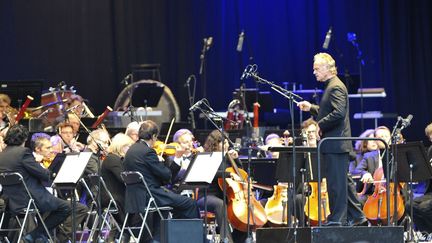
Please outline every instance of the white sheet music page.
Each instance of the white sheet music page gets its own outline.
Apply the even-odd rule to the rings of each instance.
[[[54,181],[55,184],[72,183],[77,183],[84,171],[89,160],[91,156],[92,152],[82,152],[78,154],[73,154],[67,155]]]
[[[193,165],[184,181],[188,183],[199,182],[206,182],[210,184],[215,176],[220,165],[222,161],[222,152],[212,152],[214,153],[206,154],[208,153],[200,154],[198,153]]]

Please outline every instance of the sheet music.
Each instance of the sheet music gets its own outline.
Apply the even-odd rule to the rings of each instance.
[[[54,184],[73,183],[77,183],[84,171],[89,160],[91,156],[92,152],[82,152],[78,154],[68,154],[65,159],[60,170],[59,171],[55,179],[54,180]]]
[[[202,154],[198,153],[196,158],[185,179],[185,183],[204,182],[211,183],[222,161],[222,152],[214,152],[209,154],[205,153]]]

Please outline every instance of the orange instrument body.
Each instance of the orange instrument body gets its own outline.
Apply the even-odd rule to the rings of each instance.
[[[180,146],[178,143],[174,142],[167,144],[161,141],[156,141],[153,146],[153,147],[158,155],[162,155],[171,156],[175,155],[176,151],[176,147]]]
[[[306,202],[304,208],[305,215],[307,216],[310,221],[310,224],[314,226],[318,225],[318,184],[317,182],[310,182],[309,184],[311,188],[311,195],[308,197],[306,197]],[[329,201],[328,197],[326,180],[325,177],[322,181],[321,186],[321,218],[322,222],[325,222],[327,217],[330,214]]]
[[[228,220],[235,229],[245,232],[247,231],[248,207],[248,192],[250,196],[250,208],[249,221],[251,229],[261,228],[267,221],[267,217],[264,209],[262,205],[257,201],[252,192],[252,188],[248,191],[247,179],[248,175],[244,170],[238,168],[235,163],[229,155],[228,157],[232,165],[233,166],[226,169],[226,172],[232,173],[236,175],[241,178],[241,181],[238,181],[231,178],[226,178],[227,192],[227,198],[228,202],[227,211]],[[219,177],[218,183],[221,188],[223,188],[223,179]]]
[[[274,193],[268,200],[265,206],[265,210],[267,217],[268,221],[276,225],[286,225],[288,221],[287,215],[288,205],[288,196],[287,192],[288,188],[288,185],[274,185]]]
[[[387,210],[388,212],[387,203],[387,198],[385,184],[386,183],[378,182],[373,184],[375,187],[373,195],[369,196],[363,208],[363,211],[367,219],[368,219],[374,224],[379,224],[382,222],[387,223]],[[390,217],[393,217],[394,213],[394,193],[397,193],[397,221],[403,216],[405,208],[403,199],[400,190],[401,185],[399,184],[397,189],[395,190],[393,182],[390,185]],[[384,178],[383,168],[381,167],[376,170],[373,175],[374,181],[382,181]]]

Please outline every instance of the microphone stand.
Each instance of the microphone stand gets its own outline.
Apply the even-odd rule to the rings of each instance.
[[[292,208],[293,215],[296,215],[296,204],[295,195],[296,173],[296,144],[295,146],[296,136],[294,130],[294,103],[296,104],[299,102],[295,99],[302,100],[302,97],[293,93],[293,92],[287,90],[278,85],[274,84],[274,83],[262,78],[256,74],[257,68],[256,66],[253,68],[249,68],[248,71],[246,67],[246,75],[254,78],[258,83],[262,83],[270,85],[272,89],[283,96],[289,100],[289,105],[291,121],[291,128],[293,132],[293,136],[292,157],[292,176],[293,182],[289,184],[289,195],[291,195],[292,204],[293,210]],[[294,227],[294,242],[297,242],[297,223],[295,219],[293,223],[289,214],[291,210],[288,203],[287,217],[289,226]]]
[[[196,76],[194,75],[190,75],[185,85],[187,87],[189,104],[190,107],[193,106],[195,98],[196,88]],[[197,128],[196,127],[195,121],[194,112],[195,111],[191,110],[189,112],[189,118],[191,122],[192,128],[193,129]],[[193,80],[194,82],[193,86],[193,90],[191,93],[190,86],[190,80]]]
[[[225,172],[224,170],[222,174],[223,184],[223,220],[223,226],[220,226],[224,229],[221,233],[221,237],[222,241],[220,242],[229,243],[229,240],[227,236],[228,224],[227,220],[227,216],[226,191],[227,193],[226,176]],[[224,145],[226,137],[224,133],[224,130],[223,121],[220,127],[211,119],[210,114],[215,115],[212,111],[205,110],[198,106],[197,109],[199,109],[201,112],[212,125],[221,133],[222,137],[222,162],[223,170],[227,169],[226,168],[226,160],[224,152]],[[219,118],[220,119],[221,117],[217,115],[215,117]]]
[[[394,195],[394,214],[392,220],[388,219],[388,224],[396,225],[397,221],[397,187],[398,183],[397,178],[397,146],[392,146],[391,157],[392,155],[391,162],[391,172],[389,176],[389,182],[392,178],[393,179]],[[401,130],[399,127],[399,124],[401,120],[402,119],[398,119],[394,127],[393,128],[391,135],[391,144],[397,145],[397,137]],[[390,209],[390,200],[387,200],[387,208]],[[385,189],[389,191],[389,185],[385,187],[387,188]]]
[[[210,48],[211,43],[209,44],[208,42],[210,38],[213,38],[211,37],[207,38],[204,38],[203,41],[203,46],[201,51],[200,60],[200,68],[199,72],[200,78],[202,85],[202,97],[206,98],[207,97],[207,93],[206,91],[207,87],[206,72],[206,54],[207,52]],[[207,122],[205,122],[204,126],[206,130],[207,128]],[[212,39],[210,40],[211,42],[212,40]]]
[[[363,85],[363,79],[362,68],[365,64],[362,52],[359,46],[358,42],[356,42],[357,38],[355,33],[348,33],[347,36],[348,37],[348,41],[352,43],[357,52],[357,57],[359,69],[359,73],[360,89],[361,90],[360,94],[360,98],[361,124],[361,130],[364,131],[364,121],[363,117],[364,109],[364,104]]]

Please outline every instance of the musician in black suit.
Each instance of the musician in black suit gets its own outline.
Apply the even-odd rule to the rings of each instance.
[[[50,231],[60,224],[70,215],[71,207],[67,201],[55,197],[43,186],[42,181],[49,181],[49,171],[45,169],[39,164],[35,160],[30,149],[24,147],[24,144],[29,134],[28,130],[23,125],[13,125],[6,134],[5,141],[7,147],[4,151],[0,153],[0,172],[17,172],[22,175],[35,202],[40,211],[50,213],[45,219],[46,226]],[[3,195],[9,199],[9,208],[12,213],[16,213],[27,207],[28,197],[22,185],[3,185]],[[38,224],[38,227],[24,237],[25,242],[33,242],[40,239],[45,243],[46,237],[42,224]]]
[[[142,173],[158,206],[169,206],[173,208],[172,212],[174,218],[199,218],[199,212],[195,201],[190,198],[176,194],[163,187],[166,184],[171,180],[171,172],[169,168],[165,166],[163,162],[158,156],[152,147],[156,140],[159,132],[157,124],[150,120],[146,120],[141,124],[139,132],[139,140],[129,148],[125,156],[124,163],[124,167],[125,171],[138,171]],[[148,198],[145,187],[142,183],[134,185],[128,186],[126,190],[125,201],[125,207],[126,211],[135,213],[144,212],[146,207]],[[155,239],[159,238],[159,232],[156,228],[154,232]]]
[[[351,133],[349,117],[349,108],[348,93],[346,87],[337,76],[337,70],[335,61],[328,53],[319,53],[314,56],[313,73],[318,81],[325,83],[325,89],[321,101],[319,105],[313,105],[307,101],[298,102],[298,107],[303,111],[310,111],[312,115],[316,117],[322,138],[331,137],[350,137]],[[327,225],[339,226],[346,222],[347,212],[349,208],[348,214],[352,217],[354,224],[364,223],[366,220],[357,202],[353,201],[357,198],[347,197],[347,175],[349,158],[349,154],[352,150],[352,145],[351,141],[344,141],[328,141],[321,145],[321,151],[326,169],[326,173],[331,214],[329,215]],[[347,208],[347,199],[351,207]],[[355,197],[354,192],[348,191]]]

